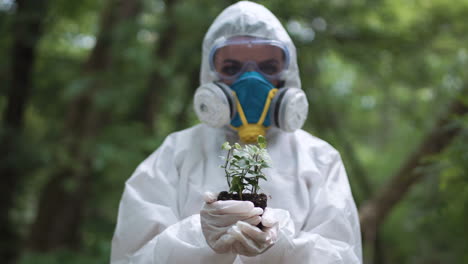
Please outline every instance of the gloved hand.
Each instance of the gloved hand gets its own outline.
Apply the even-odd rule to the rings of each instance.
[[[233,244],[233,249],[235,253],[246,256],[255,256],[264,252],[274,245],[278,239],[279,221],[277,211],[279,209],[272,209],[267,207],[262,217],[262,229],[260,229],[254,225],[251,225],[240,221],[227,232],[236,240]],[[287,216],[283,214],[285,218]],[[285,211],[288,215],[290,214]]]
[[[200,212],[200,218],[202,230],[208,244],[216,253],[225,253],[232,250],[232,246],[235,240],[227,231],[240,220],[251,225],[256,225],[260,223],[261,219],[260,215],[263,213],[263,209],[254,206],[252,202],[246,201],[236,201],[232,200],[226,201],[217,201],[217,195],[212,193],[207,192],[204,195],[205,204]]]

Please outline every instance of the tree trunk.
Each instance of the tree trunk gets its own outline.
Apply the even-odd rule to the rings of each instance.
[[[144,107],[141,109],[145,112],[140,114],[148,131],[152,131],[154,126],[154,122],[161,110],[162,99],[167,92],[167,88],[169,84],[168,77],[163,74],[162,68],[170,66],[169,63],[169,59],[171,55],[172,48],[177,40],[177,24],[174,17],[174,8],[177,2],[176,0],[165,0],[165,26],[160,35],[160,43],[154,51],[154,56],[155,66],[151,74],[148,84],[147,92],[144,98]]]
[[[181,111],[178,112],[175,119],[176,120],[175,125],[175,131],[187,128],[189,124],[189,115],[190,111],[193,111],[192,105],[193,95],[195,91],[198,87],[199,81],[199,69],[198,67],[194,69],[193,68],[190,75],[190,79],[188,83],[189,84],[189,88],[188,92],[184,94],[185,98],[184,98],[182,107]]]
[[[425,158],[439,153],[448,146],[455,137],[462,131],[462,127],[458,126],[453,122],[453,118],[459,116],[467,114],[468,110],[468,106],[462,101],[467,95],[468,87],[465,86],[460,98],[455,100],[451,105],[447,113],[438,120],[432,130],[427,134],[418,148],[408,158],[397,172],[381,190],[370,200],[363,205],[360,209],[360,217],[361,227],[365,244],[371,245],[375,239],[380,225],[398,202],[402,200],[404,196],[414,184],[421,180],[424,176],[424,172],[423,167],[429,164],[429,161]]]
[[[110,0],[101,17],[100,28],[96,44],[87,60],[83,66],[83,75],[90,80],[89,86],[73,100],[69,107],[65,122],[65,130],[66,154],[73,163],[59,167],[45,187],[40,198],[38,215],[31,229],[29,247],[34,250],[41,251],[47,251],[61,247],[76,248],[80,246],[80,231],[84,220],[84,216],[92,182],[92,174],[93,142],[103,126],[103,118],[106,114],[96,108],[93,99],[97,92],[105,87],[104,81],[96,78],[97,76],[110,70],[114,59],[112,52],[112,47],[130,36],[119,36],[118,31],[123,24],[131,22],[142,11],[142,0]]]
[[[14,263],[18,255],[20,248],[20,238],[16,231],[16,226],[11,220],[9,215],[10,211],[15,205],[14,201],[16,193],[24,177],[26,172],[20,169],[22,164],[27,164],[28,162],[21,159],[19,153],[21,149],[20,143],[24,120],[24,114],[32,87],[32,73],[36,58],[36,52],[38,43],[42,35],[42,31],[43,23],[47,8],[47,0],[18,0],[16,12],[14,19],[12,31],[13,35],[11,71],[11,79],[7,96],[7,105],[4,114],[2,128],[0,132],[0,173],[2,181],[0,188],[0,258],[4,261],[1,263]]]

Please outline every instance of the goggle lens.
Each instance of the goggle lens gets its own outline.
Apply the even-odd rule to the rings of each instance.
[[[269,41],[250,40],[246,41],[227,41],[227,42],[215,47],[211,53],[210,59],[210,63],[213,71],[215,71],[220,79],[232,79],[236,78],[246,71],[256,71],[268,78],[274,79],[279,78],[282,72],[288,67],[289,59],[289,55],[286,49],[277,42]]]

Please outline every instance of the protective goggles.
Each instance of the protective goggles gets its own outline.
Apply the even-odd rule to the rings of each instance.
[[[244,36],[232,38],[217,44],[211,50],[209,59],[211,70],[216,73],[220,80],[232,80],[236,79],[242,74],[247,71],[257,71],[266,78],[272,80],[280,79],[283,73],[289,66],[290,56],[288,50],[284,44],[278,41],[255,38]]]

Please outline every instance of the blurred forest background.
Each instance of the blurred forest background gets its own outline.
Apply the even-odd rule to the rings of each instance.
[[[141,161],[158,147],[169,133],[198,123],[192,110],[192,95],[198,86],[202,38],[218,13],[234,1],[194,0],[0,0],[0,262],[5,264],[108,263],[119,201],[126,180]],[[468,111],[468,0],[355,0],[267,0],[259,1],[277,15],[289,32],[297,47],[303,87],[310,101],[310,114],[304,130],[328,141],[342,153],[360,212],[365,249],[365,263],[468,263]]]

